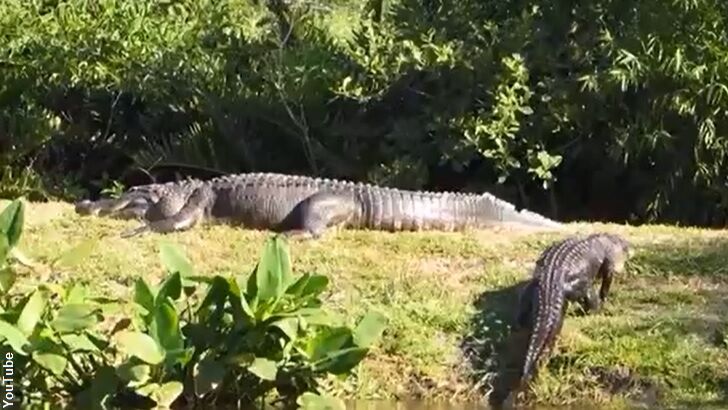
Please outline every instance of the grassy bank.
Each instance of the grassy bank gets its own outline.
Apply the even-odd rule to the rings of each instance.
[[[390,325],[382,341],[348,384],[333,383],[332,388],[344,396],[366,399],[420,397],[465,400],[481,397],[493,366],[492,346],[500,340],[513,303],[514,285],[527,276],[535,258],[547,244],[567,233],[529,233],[483,231],[464,233],[390,233],[342,231],[315,242],[293,242],[290,247],[295,271],[317,271],[333,280],[327,302],[342,313],[359,316],[366,309],[376,309],[388,316]],[[615,278],[612,297],[602,313],[584,318],[571,313],[566,322],[556,355],[534,388],[541,402],[556,404],[582,399],[619,404],[625,397],[644,402],[711,404],[723,401],[728,392],[728,349],[720,344],[728,328],[728,319],[724,313],[728,304],[728,237],[727,232],[657,226],[635,228],[598,224],[574,224],[569,232],[604,230],[622,233],[634,243],[637,253],[628,266],[628,274]],[[252,266],[268,233],[221,226],[205,226],[186,232],[163,236],[154,234],[132,239],[120,239],[117,233],[137,223],[76,216],[69,204],[49,203],[28,206],[26,230],[19,247],[28,257],[45,262],[88,237],[102,238],[96,252],[72,272],[28,271],[23,287],[47,280],[61,282],[73,279],[93,283],[100,293],[126,295],[138,274],[153,282],[163,274],[158,255],[159,241],[171,241],[182,247],[200,274],[247,272]]]

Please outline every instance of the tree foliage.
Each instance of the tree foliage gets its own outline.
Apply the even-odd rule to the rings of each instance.
[[[704,224],[721,224],[727,206],[725,116],[728,99],[726,77],[726,4],[714,0],[630,1],[518,1],[432,0],[306,1],[201,0],[162,1],[6,0],[0,7],[0,61],[5,79],[0,87],[0,165],[9,165],[6,174],[30,165],[47,179],[63,175],[95,193],[134,169],[183,169],[182,165],[228,172],[269,170],[351,178],[412,188],[493,190],[504,198],[561,218],[584,217],[642,221],[657,220]]]

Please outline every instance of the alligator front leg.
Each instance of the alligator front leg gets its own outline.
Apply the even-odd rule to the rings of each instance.
[[[605,301],[609,293],[613,277],[614,271],[610,266],[606,266],[601,274],[602,281],[599,293],[599,296],[602,302]]]
[[[146,215],[159,215],[153,220],[137,228],[123,232],[120,237],[127,238],[132,237],[150,231],[158,233],[169,233],[177,231],[185,231],[195,226],[203,219],[206,202],[211,200],[211,193],[206,188],[197,188],[191,195],[179,211],[170,215],[164,210],[169,208],[169,203],[178,200],[178,198],[167,197],[163,198],[148,211]]]
[[[602,305],[602,299],[597,292],[595,288],[590,288],[585,294],[579,301],[585,313],[594,313],[600,310]]]
[[[343,225],[350,221],[355,215],[357,203],[352,195],[322,192],[312,195],[299,203],[274,230],[287,236],[302,239],[319,239],[329,227]]]

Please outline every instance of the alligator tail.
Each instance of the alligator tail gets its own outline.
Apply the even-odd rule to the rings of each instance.
[[[556,228],[562,227],[562,223],[549,219],[544,216],[526,209],[517,210],[514,205],[495,196],[489,193],[484,193],[479,196],[479,219],[483,225],[515,224],[524,225],[535,227]]]
[[[564,294],[561,290],[560,275],[544,275],[537,280],[537,290],[535,323],[532,329],[520,383],[520,388],[524,389],[534,376],[538,366],[545,353],[552,348],[553,344],[561,330],[564,318],[565,304]]]

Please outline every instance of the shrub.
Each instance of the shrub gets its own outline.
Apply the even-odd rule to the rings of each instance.
[[[306,273],[298,277],[293,276],[286,239],[276,235],[267,240],[258,263],[249,275],[196,277],[188,260],[178,248],[168,243],[161,244],[160,257],[168,273],[158,286],[151,286],[142,278],[135,280],[132,301],[91,296],[87,286],[76,282],[61,286],[45,284],[30,292],[11,292],[17,277],[13,267],[20,254],[14,251],[23,227],[23,202],[16,200],[0,216],[0,342],[13,356],[24,404],[70,402],[81,408],[106,408],[110,406],[192,408],[202,405],[251,405],[265,402],[312,407],[342,405],[337,399],[320,394],[318,380],[329,374],[346,376],[363,359],[385,327],[381,314],[369,312],[352,328],[322,307],[321,296],[329,282],[326,276]],[[94,242],[87,241],[53,261],[54,266],[70,266],[93,249]]]

